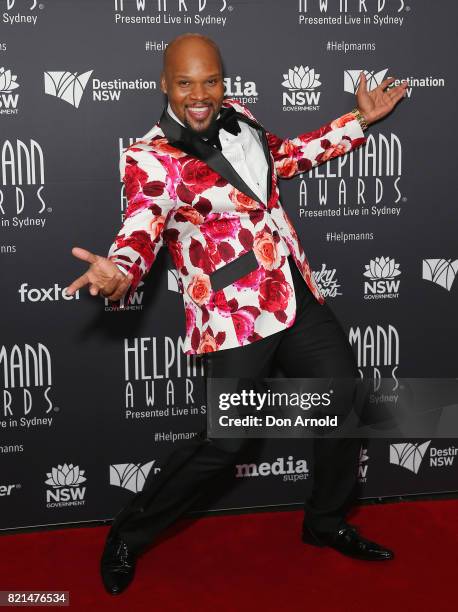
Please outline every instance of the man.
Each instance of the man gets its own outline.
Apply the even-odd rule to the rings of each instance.
[[[199,34],[185,34],[174,39],[165,50],[161,87],[169,102],[159,122],[140,140],[122,152],[120,167],[128,201],[124,223],[105,258],[75,247],[72,254],[90,264],[89,270],[68,287],[69,294],[88,284],[90,293],[114,300],[130,300],[140,279],[147,273],[165,242],[176,266],[186,314],[185,353],[203,356],[207,377],[267,377],[275,364],[280,366],[287,377],[358,377],[358,373],[351,346],[314,280],[301,243],[279,199],[277,177],[288,178],[364,144],[363,128],[389,113],[405,94],[406,84],[388,89],[392,77],[369,93],[363,73],[357,95],[358,108],[313,132],[283,140],[265,130],[244,106],[224,98],[222,61],[215,42]],[[231,467],[247,440],[208,438],[204,433],[176,449],[158,477],[148,478],[143,490],[115,517],[100,564],[105,588],[111,594],[121,593],[133,578],[137,558],[156,537],[208,490],[224,469]],[[358,559],[380,560],[393,558],[393,552],[361,537],[344,519],[354,497],[360,443],[359,439],[315,439],[314,491],[306,504],[302,539],[309,544],[328,546]],[[352,389],[346,390],[338,400],[342,416],[351,409]]]

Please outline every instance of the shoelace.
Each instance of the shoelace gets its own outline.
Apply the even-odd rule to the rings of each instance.
[[[123,542],[120,542],[118,546],[117,553],[117,555],[123,565],[130,565],[128,561],[129,553],[127,545]]]

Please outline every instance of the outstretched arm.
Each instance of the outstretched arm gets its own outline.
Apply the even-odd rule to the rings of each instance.
[[[280,178],[290,178],[299,173],[306,172],[312,168],[333,158],[349,152],[366,142],[363,132],[363,128],[355,113],[350,112],[326,124],[317,130],[300,135],[292,139],[282,139],[267,131],[269,146],[273,155],[276,169]],[[365,74],[361,71],[359,86],[356,96],[357,108],[366,127],[390,113],[399,101],[406,95],[407,83],[403,83],[397,87],[389,88],[395,79],[391,77],[385,80],[376,88],[369,92],[367,88],[367,82]]]
[[[90,264],[86,272],[74,281],[67,289],[67,293],[71,295],[84,286],[89,285],[90,294],[94,296],[101,295],[115,302],[124,296],[126,305],[130,300],[140,280],[150,269],[163,242],[163,229],[166,224],[167,215],[174,205],[174,200],[169,197],[166,187],[166,172],[161,164],[152,154],[138,146],[123,152],[120,161],[120,170],[128,203],[123,224],[109,250],[107,258],[97,255],[77,246],[71,251],[74,256]]]
[[[115,263],[122,272],[132,275],[132,281],[126,301],[130,300],[138,284],[143,276],[147,274],[156,258],[158,252],[164,243],[163,232],[166,225],[168,215],[171,211],[175,202],[170,196],[166,188],[167,180],[167,174],[165,169],[152,153],[141,148],[132,148],[122,153],[120,161],[120,173],[125,186],[125,191],[128,203],[123,224],[108,251],[108,259]]]

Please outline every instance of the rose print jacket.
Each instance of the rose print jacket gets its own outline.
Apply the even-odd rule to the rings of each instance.
[[[243,346],[285,329],[293,324],[296,312],[296,300],[288,258],[290,254],[308,286],[321,305],[325,301],[312,275],[308,260],[295,230],[279,199],[278,178],[290,178],[332,158],[346,153],[366,142],[360,124],[352,113],[346,114],[314,131],[289,139],[282,139],[265,130],[254,118],[248,109],[231,99],[225,99],[222,107],[233,107],[238,119],[254,127],[260,138],[269,168],[267,202],[261,202],[221,153],[202,139],[190,139],[181,125],[164,112],[161,118],[144,137],[124,150],[120,160],[120,169],[128,204],[123,224],[107,254],[123,271],[132,273],[133,280],[124,300],[129,304],[140,280],[149,271],[161,247],[166,244],[177,271],[179,287],[183,297],[186,323],[185,354],[197,354]]]

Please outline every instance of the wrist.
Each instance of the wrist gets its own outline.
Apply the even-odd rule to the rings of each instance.
[[[358,121],[363,131],[367,129],[370,124],[370,122],[365,115],[361,111],[358,107],[355,107],[351,112],[353,113],[355,117]]]

